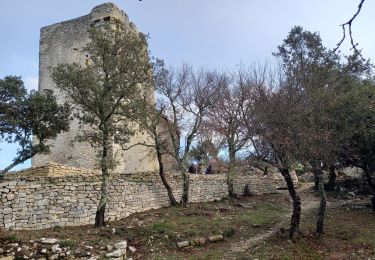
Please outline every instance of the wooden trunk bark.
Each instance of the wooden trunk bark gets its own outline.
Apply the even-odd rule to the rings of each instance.
[[[329,168],[329,181],[327,185],[326,186],[326,190],[329,191],[334,191],[336,182],[336,176],[335,169],[334,165],[331,165]]]
[[[315,176],[318,182],[319,193],[320,199],[320,203],[318,211],[316,229],[316,233],[320,236],[325,233],[324,232],[324,224],[327,200],[325,191],[324,187],[324,183],[322,175],[322,170],[319,168],[315,168],[314,171]]]
[[[235,155],[234,148],[231,147],[231,145],[229,145],[229,162],[227,174],[227,178],[228,194],[230,198],[238,197],[234,190],[234,177],[235,159]]]
[[[108,154],[110,146],[109,143],[109,136],[108,131],[103,131],[103,137],[102,142],[103,148],[101,162],[102,179],[101,186],[101,195],[98,207],[96,212],[95,223],[95,227],[101,227],[105,226],[105,212],[108,195],[109,170],[108,167],[109,161]]]
[[[173,194],[173,191],[165,177],[163,161],[162,160],[162,156],[159,148],[156,149],[159,168],[159,175],[165,188],[166,188],[169,200],[172,206],[178,205],[177,204],[177,202]]]
[[[294,242],[295,242],[298,236],[301,212],[301,201],[299,195],[298,195],[293,182],[292,178],[290,174],[289,169],[285,168],[280,168],[282,169],[279,169],[285,180],[287,185],[290,196],[292,198],[293,204],[293,212],[291,218],[291,225],[290,229],[289,238]]]
[[[369,185],[371,190],[372,190],[373,194],[371,205],[373,211],[375,211],[375,185],[372,179],[372,174],[373,174],[370,170],[368,165],[365,165],[364,168],[365,173],[368,184]]]
[[[182,175],[183,177],[183,192],[181,200],[181,206],[186,208],[188,206],[189,196],[189,188],[190,180],[189,175],[185,170]]]
[[[230,171],[232,170],[228,170],[227,176],[227,180],[228,192],[229,197],[233,198],[236,197],[236,193],[234,191],[234,186],[233,173]]]

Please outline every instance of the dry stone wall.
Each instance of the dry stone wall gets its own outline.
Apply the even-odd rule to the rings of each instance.
[[[40,229],[58,226],[74,226],[90,224],[94,223],[95,214],[100,192],[100,175],[98,171],[61,166],[57,164],[50,164],[45,166],[33,168],[16,173],[6,175],[5,179],[0,182],[0,227],[10,230],[25,230]],[[110,199],[107,207],[106,220],[112,220],[121,219],[133,213],[169,206],[168,196],[157,174],[153,173],[140,173],[136,174],[112,174],[109,187],[110,193]],[[202,202],[220,199],[227,196],[226,175],[190,175],[190,202]],[[283,180],[279,178],[261,177],[254,175],[249,174],[236,177],[235,188],[237,193],[243,193],[246,184],[252,194],[275,193],[283,184]],[[179,199],[182,194],[182,180],[179,174],[171,173],[166,175],[174,191],[175,196]]]

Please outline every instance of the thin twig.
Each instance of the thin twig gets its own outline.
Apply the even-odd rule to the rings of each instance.
[[[365,1],[366,0],[361,0],[360,5],[359,3],[357,11],[350,20],[345,23],[340,25],[342,28],[343,32],[343,36],[334,49],[333,52],[336,52],[340,47],[344,41],[346,37],[346,27],[348,27],[349,34],[350,40],[352,46],[351,50],[352,48],[358,56],[359,55],[364,62],[365,60],[360,51],[357,49],[358,43],[354,43],[354,40],[352,34],[352,24],[360,12]]]

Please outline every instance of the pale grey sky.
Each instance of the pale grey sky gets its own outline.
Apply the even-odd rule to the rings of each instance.
[[[187,62],[197,67],[202,66],[219,69],[235,66],[240,63],[249,64],[273,58],[271,54],[287,35],[292,26],[301,25],[307,30],[320,32],[324,45],[332,49],[341,38],[342,32],[339,25],[347,21],[356,11],[359,0],[266,0],[260,1],[242,0],[115,0],[113,2],[125,11],[142,32],[150,34],[150,48],[152,55],[164,59],[167,64],[176,65]],[[14,0],[10,1],[2,0],[0,11],[0,78],[9,75],[21,75],[28,89],[37,88],[38,78],[38,55],[39,33],[41,27],[87,14],[95,6],[106,1],[90,0]],[[375,60],[375,0],[366,0],[362,11],[353,24],[354,37],[363,51],[364,56]],[[10,163],[16,152],[17,146],[0,143],[0,169]],[[342,52],[347,53],[349,49],[348,40],[342,47]],[[17,168],[30,167],[30,161]]]

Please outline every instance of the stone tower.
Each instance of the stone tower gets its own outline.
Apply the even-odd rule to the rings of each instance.
[[[52,69],[57,65],[61,63],[80,63],[84,65],[85,57],[80,51],[89,40],[89,30],[91,26],[97,26],[115,19],[121,21],[130,30],[137,30],[134,24],[130,22],[127,15],[115,5],[111,3],[106,3],[93,8],[90,14],[41,28],[39,62],[39,90],[48,89],[53,89],[59,103],[65,100],[64,95],[58,91],[51,77]],[[78,121],[73,121],[70,126],[70,131],[61,134],[52,142],[51,153],[46,155],[37,155],[32,160],[32,166],[40,166],[50,162],[53,162],[68,166],[83,168],[94,168],[98,167],[95,150],[87,143],[74,141],[79,131]],[[114,171],[132,173],[139,172],[152,171],[156,170],[157,165],[155,155],[150,150],[143,146],[136,146],[127,151],[122,151],[119,147],[115,147],[115,153],[118,158],[119,164]],[[137,143],[150,142],[149,137],[139,132],[131,138],[130,144]]]

